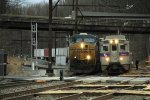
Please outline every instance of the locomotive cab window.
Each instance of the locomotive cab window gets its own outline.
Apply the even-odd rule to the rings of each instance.
[[[112,51],[117,51],[117,45],[112,45]]]

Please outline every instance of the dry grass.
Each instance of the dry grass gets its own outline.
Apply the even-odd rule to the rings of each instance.
[[[12,57],[8,56],[7,59],[8,64],[7,65],[7,74],[10,75],[18,75],[22,73],[21,71],[21,67],[23,66],[21,66],[25,61],[23,59],[16,57]]]

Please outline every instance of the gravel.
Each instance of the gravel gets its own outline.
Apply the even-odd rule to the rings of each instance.
[[[150,96],[146,96],[134,95],[120,95],[118,96],[114,96],[114,98],[110,99],[107,100],[144,100],[144,98],[150,97]],[[150,99],[149,98],[149,100],[150,100]]]
[[[111,99],[106,99],[109,100],[150,100],[150,96],[146,96],[134,95],[121,95],[117,96],[113,96],[115,97]],[[43,96],[45,97],[41,96],[43,97],[38,96],[34,98],[31,99],[33,100],[55,100],[59,98],[60,98],[60,96],[56,97],[58,96],[48,95],[50,96]],[[79,100],[90,100],[96,97],[97,96],[92,96],[84,95],[80,97],[79,96]],[[144,99],[147,98],[149,99]]]
[[[8,79],[0,78],[0,84],[4,84],[9,83],[13,81],[12,79]]]
[[[22,86],[9,88],[0,90],[0,93],[3,94],[10,93],[17,92],[30,89],[35,89],[41,87],[46,87],[50,86],[57,85],[64,83],[63,81],[54,81],[44,84],[43,83],[39,84],[41,83],[34,85]]]
[[[58,99],[52,96],[49,96],[41,97],[37,96],[37,97],[30,99],[33,100],[53,100]]]
[[[37,97],[30,99],[33,100],[54,100],[58,99],[62,97],[65,97],[63,96],[58,96],[50,95],[48,96],[40,96],[42,97],[38,96]],[[83,95],[79,97],[78,96],[78,100],[91,100],[97,96],[93,96]],[[66,96],[67,96],[67,95],[66,94]],[[69,95],[68,94],[68,96],[69,96]]]

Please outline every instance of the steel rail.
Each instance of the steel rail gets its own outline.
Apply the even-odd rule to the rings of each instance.
[[[18,86],[22,86],[26,85],[35,84],[37,82],[30,81],[28,82],[20,82],[10,83],[4,84],[0,84],[0,89],[4,89],[13,87]]]
[[[30,89],[17,92],[12,93],[0,94],[0,99],[7,100],[15,100],[19,99],[17,100],[22,99],[20,100],[25,99],[29,97],[31,97],[35,94],[34,93],[45,91],[51,89],[57,89],[70,86],[77,84],[80,84],[82,82],[80,81],[74,81],[72,82],[68,82],[63,84],[50,86],[36,88],[34,89]]]

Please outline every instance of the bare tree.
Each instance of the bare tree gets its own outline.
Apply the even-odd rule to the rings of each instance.
[[[10,14],[21,14],[22,12],[22,6],[24,2],[23,0],[8,0],[7,13]]]
[[[47,2],[43,2],[35,4],[25,6],[23,9],[24,10],[23,14],[27,15],[40,16],[48,16],[48,12],[49,6]]]
[[[2,14],[6,13],[7,6],[8,0],[0,0],[0,14]]]

